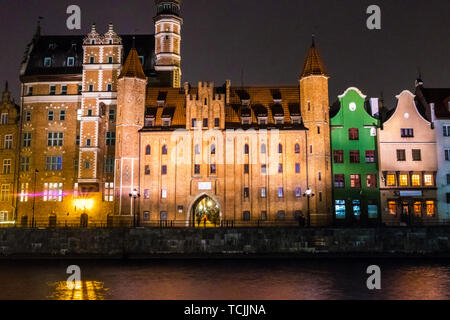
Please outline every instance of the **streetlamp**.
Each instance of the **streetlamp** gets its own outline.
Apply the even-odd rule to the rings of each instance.
[[[311,223],[310,214],[310,198],[315,196],[315,195],[309,187],[302,196],[307,197],[307,225],[309,228]]]
[[[140,198],[140,195],[136,189],[135,189],[129,194],[130,200],[133,199],[133,227],[135,227],[137,226],[136,219],[135,200],[138,198]]]
[[[31,227],[34,228],[35,226],[35,207],[36,191],[36,187],[37,173],[39,173],[38,169],[35,169],[34,176],[34,184],[33,199],[32,212],[32,216]]]

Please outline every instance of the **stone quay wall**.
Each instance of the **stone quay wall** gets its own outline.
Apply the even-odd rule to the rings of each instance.
[[[70,228],[50,229],[32,229],[10,228],[0,229],[0,255],[1,259],[20,258],[63,257],[132,258],[196,257],[289,256],[289,257],[347,255],[353,256],[388,255],[410,255],[450,257],[450,227],[385,228],[366,229],[356,228],[349,229],[339,228],[230,228],[206,229],[178,228],[166,229],[162,228],[112,229],[74,229]]]

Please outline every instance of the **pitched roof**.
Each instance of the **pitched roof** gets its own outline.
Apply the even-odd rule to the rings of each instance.
[[[328,74],[325,67],[318,50],[315,45],[315,41],[313,36],[312,44],[308,51],[307,55],[301,76],[301,78],[306,77],[313,75],[319,75],[328,76]]]
[[[136,49],[132,48],[127,58],[120,74],[119,79],[125,77],[129,77],[142,79],[146,79],[145,73],[144,73],[140,59]]]

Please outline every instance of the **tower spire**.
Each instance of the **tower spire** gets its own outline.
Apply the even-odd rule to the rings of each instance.
[[[309,48],[305,62],[301,76],[302,78],[314,75],[328,76],[326,69],[315,43],[315,36],[313,33],[311,47]]]

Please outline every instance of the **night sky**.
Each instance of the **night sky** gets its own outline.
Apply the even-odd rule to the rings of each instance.
[[[182,60],[183,82],[214,81],[218,86],[230,78],[235,86],[241,85],[241,73],[244,69],[244,85],[295,85],[303,65],[307,49],[311,42],[311,34],[316,33],[316,42],[330,75],[330,104],[349,86],[356,86],[369,96],[379,96],[382,91],[386,102],[391,108],[395,101],[395,96],[405,89],[413,90],[419,67],[426,87],[450,87],[450,0],[393,0],[385,1],[347,0],[343,1],[303,0],[183,0],[182,11],[184,22],[182,36]],[[42,34],[86,34],[89,30],[91,23],[96,22],[99,33],[105,33],[108,22],[113,22],[118,34],[143,33],[154,33],[153,18],[155,11],[154,0],[0,0],[0,38],[2,42],[0,54],[0,79],[2,86],[7,79],[15,97],[19,94],[19,67],[26,47],[35,32],[37,16],[43,16]],[[372,4],[380,5],[382,12],[382,31],[373,31],[366,29],[366,8]],[[69,31],[66,27],[66,7],[72,4],[80,5],[82,12],[82,30]]]

